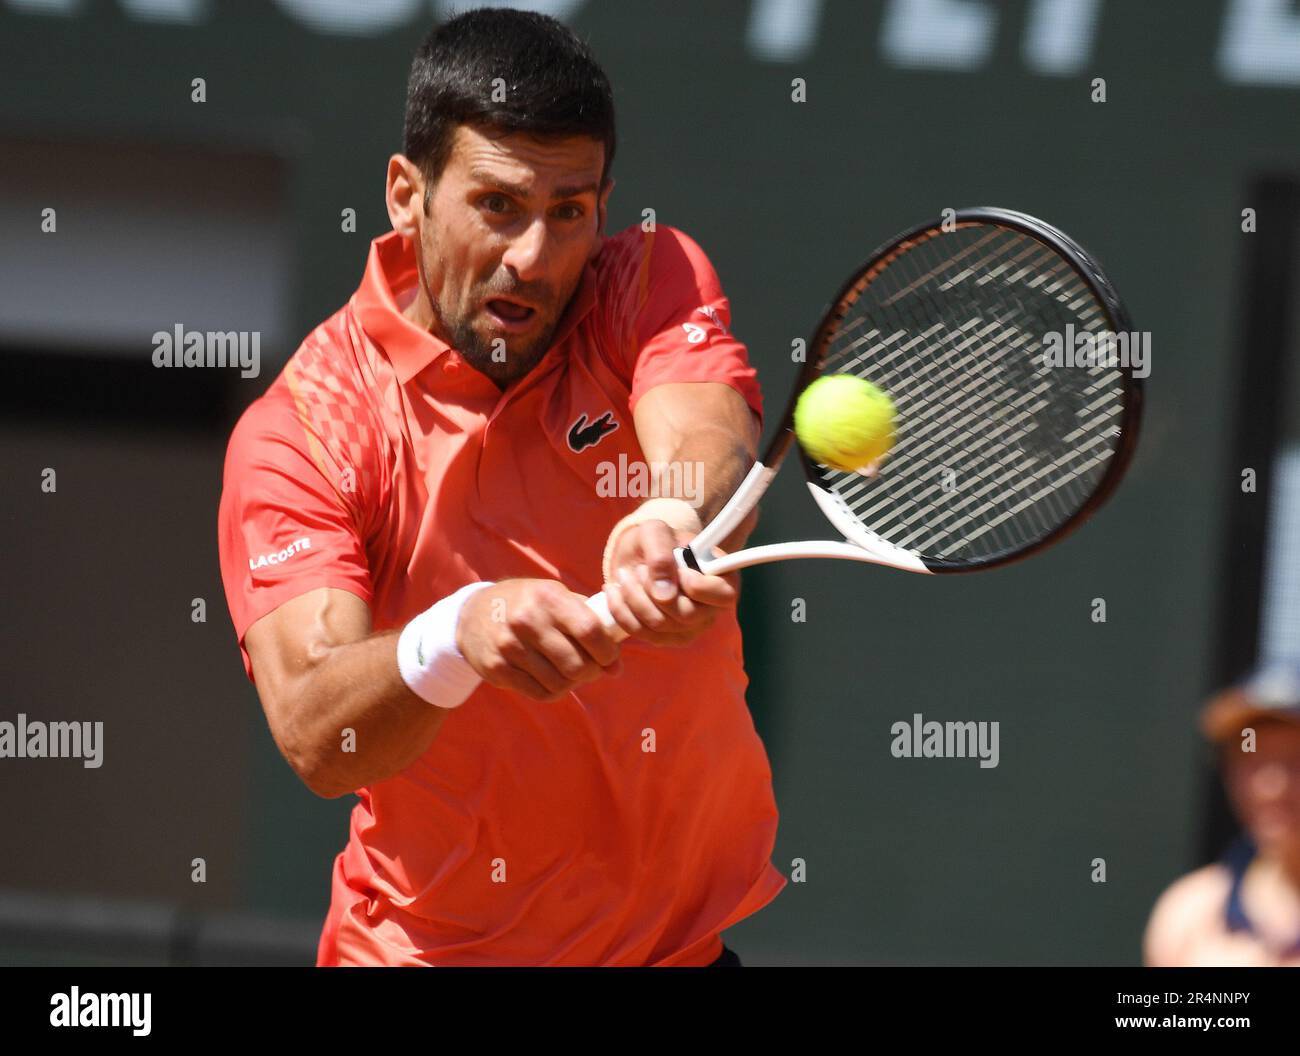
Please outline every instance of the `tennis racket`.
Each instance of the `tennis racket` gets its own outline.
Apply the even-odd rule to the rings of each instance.
[[[1143,388],[1119,342],[1106,346],[1111,354],[1081,358],[1049,355],[1049,335],[1058,335],[1061,350],[1071,335],[1131,334],[1132,324],[1116,292],[1093,257],[1064,233],[1031,216],[1001,208],[974,208],[906,231],[879,248],[842,286],[820,321],[779,427],[762,455],[721,510],[676,557],[681,566],[719,575],[761,563],[800,558],[845,558],[929,575],[987,570],[1028,556],[1061,540],[1091,516],[1116,488],[1131,459],[1139,430]],[[793,412],[801,392],[822,374],[851,374],[867,379],[890,396],[896,408],[895,445],[870,475],[828,468],[799,449],[810,493],[842,539],[775,543],[720,556],[712,552],[755,507],[793,444]],[[603,591],[587,600],[608,626],[625,637],[611,617]]]

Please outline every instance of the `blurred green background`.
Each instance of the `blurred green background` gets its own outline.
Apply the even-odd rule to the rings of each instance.
[[[1225,581],[1261,561],[1258,535],[1233,536],[1237,503],[1267,509],[1269,463],[1257,494],[1241,493],[1242,410],[1248,392],[1293,390],[1289,318],[1263,332],[1285,355],[1260,379],[1241,337],[1252,309],[1254,239],[1291,245],[1295,214],[1261,207],[1260,180],[1300,180],[1300,13],[1287,3],[944,0],[666,3],[596,1],[542,4],[589,39],[615,85],[620,137],[610,229],[638,222],[645,207],[697,239],[713,259],[766,391],[769,427],[784,403],[792,339],[807,336],[829,293],[878,242],[949,207],[998,204],[1045,217],[1100,257],[1154,347],[1145,433],[1128,481],[1108,507],[1067,545],[990,575],[935,580],[820,561],[764,566],[745,573],[743,613],[754,716],[770,752],[782,821],[774,861],[784,873],[802,859],[808,876],[727,936],[746,963],[1136,963],[1144,918],[1162,887],[1202,859],[1221,826],[1193,710],[1243,646],[1221,606]],[[82,959],[244,963],[311,958],[351,800],[316,800],[280,759],[239,661],[216,569],[215,520],[225,439],[237,412],[266,387],[304,334],[348,299],[363,271],[369,239],[388,230],[382,195],[386,158],[400,147],[406,72],[415,47],[447,5],[413,2],[52,2],[0,0],[0,356],[5,374],[5,712],[106,721],[106,765],[0,760],[0,791],[13,806],[0,864],[0,962]],[[152,331],[206,318],[226,328],[261,328],[267,363],[259,379],[163,377],[148,364]],[[999,721],[1001,764],[892,758],[890,726],[918,711],[927,718]],[[778,481],[755,541],[827,534],[793,472]],[[1300,402],[1287,395],[1282,432],[1300,434]],[[60,467],[57,497],[34,484],[45,465]],[[44,207],[58,210],[58,246],[38,228]],[[208,863],[206,884],[189,879],[194,857]],[[807,623],[790,621],[793,599],[806,599]],[[1241,230],[1246,208],[1260,209],[1255,234]],[[192,599],[206,599],[207,622],[191,621]],[[1106,859],[1107,882],[1092,882],[1093,859]],[[1094,598],[1106,599],[1107,622],[1091,620]],[[791,101],[793,79],[805,79],[807,102]],[[1297,279],[1263,268],[1286,293]],[[64,897],[91,899],[71,915]]]

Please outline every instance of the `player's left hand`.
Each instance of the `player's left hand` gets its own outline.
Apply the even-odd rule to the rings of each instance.
[[[610,561],[614,579],[604,587],[612,617],[630,636],[659,645],[687,645],[712,625],[720,609],[734,605],[738,597],[738,572],[720,577],[678,567],[673,550],[689,543],[693,533],[676,531],[663,521],[649,520],[628,528],[619,535]]]

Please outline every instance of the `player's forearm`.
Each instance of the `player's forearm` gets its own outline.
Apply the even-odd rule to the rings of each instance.
[[[718,513],[753,465],[760,432],[758,417],[736,389],[718,381],[656,384],[644,393],[634,409],[637,437],[655,476],[656,495],[683,499],[692,505],[701,522],[706,524]],[[723,549],[735,549],[753,522],[738,527],[730,539],[721,541]]]
[[[659,494],[685,499],[695,506],[702,524],[707,524],[721,509],[751,468],[755,458],[750,437],[740,435],[725,425],[705,425],[680,440],[668,465],[676,468],[671,472],[661,473],[662,482]],[[746,519],[721,545],[728,553],[742,546],[757,520],[755,516]]]
[[[394,661],[399,631],[384,631],[361,640],[330,647],[303,674],[297,688],[293,720],[287,727],[282,748],[298,775],[317,795],[332,798],[398,774],[420,756],[433,740],[448,712],[418,697],[404,682]]]

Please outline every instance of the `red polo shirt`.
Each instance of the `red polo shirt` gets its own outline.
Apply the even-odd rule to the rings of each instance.
[[[600,486],[634,479],[625,469],[644,461],[630,412],[643,392],[663,382],[714,381],[731,385],[761,414],[760,392],[744,347],[728,333],[729,306],[706,255],[681,231],[632,228],[608,239],[584,275],[544,360],[504,392],[399,310],[417,283],[412,246],[395,232],[374,241],[363,282],[349,303],[310,335],[266,393],[248,408],[230,438],[218,523],[223,580],[241,651],[248,626],[293,597],[326,585],[352,592],[371,606],[374,630],[395,628],[466,583],[515,577],[555,578],[582,595],[599,590],[601,555],[610,528],[646,497]],[[732,611],[688,647],[666,649],[634,641],[623,646],[624,675],[581,686],[559,702],[542,703],[484,684],[449,715],[426,752],[401,774],[357,791],[347,846],[335,861],[331,905],[319,948],[319,964],[548,965],[706,965],[722,952],[718,933],[768,903],[786,882],[770,863],[777,822],[769,765],[745,704],[741,636]]]

